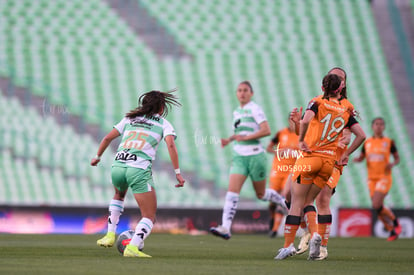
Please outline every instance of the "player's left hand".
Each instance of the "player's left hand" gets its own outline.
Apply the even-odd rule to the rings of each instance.
[[[176,174],[176,178],[178,182],[179,183],[174,186],[177,188],[179,188],[184,186],[185,180],[182,176],[181,174]]]

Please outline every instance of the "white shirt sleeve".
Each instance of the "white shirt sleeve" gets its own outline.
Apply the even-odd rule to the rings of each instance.
[[[262,122],[267,121],[267,119],[262,109],[258,106],[255,106],[257,107],[253,110],[252,114],[257,124],[261,124]]]
[[[129,121],[130,120],[126,117],[124,117],[119,123],[113,126],[113,128],[115,128],[120,133],[121,137],[124,131],[125,127],[125,126]]]
[[[163,131],[163,136],[164,138],[169,135],[173,135],[174,137],[175,140],[176,138],[177,137],[174,129],[172,125],[166,120],[164,120]]]

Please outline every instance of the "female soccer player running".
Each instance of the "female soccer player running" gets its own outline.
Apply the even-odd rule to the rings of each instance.
[[[117,151],[112,167],[111,174],[115,192],[114,196],[109,205],[108,230],[106,235],[97,241],[98,246],[110,247],[114,244],[117,225],[124,208],[124,199],[128,188],[130,188],[140,209],[142,217],[135,229],[135,234],[125,249],[123,257],[151,257],[141,251],[145,240],[151,232],[155,218],[157,205],[156,194],[152,177],[152,161],[154,160],[159,143],[164,138],[167,145],[172,164],[175,170],[177,182],[176,187],[183,187],[185,181],[180,173],[178,156],[175,142],[176,134],[171,124],[164,118],[167,114],[172,105],[181,106],[175,96],[168,92],[151,91],[139,96],[139,106],[135,109],[130,111],[119,123],[115,125],[113,130],[104,137],[99,146],[96,157],[91,160],[91,165],[96,166],[105,150],[114,139],[122,134],[122,139]]]
[[[399,155],[397,149],[393,140],[383,135],[385,128],[385,122],[383,118],[379,117],[372,120],[372,128],[374,136],[366,140],[361,153],[358,157],[353,160],[355,162],[362,162],[366,157],[366,161],[368,170],[368,186],[373,208],[378,212],[378,217],[382,222],[386,230],[390,232],[390,237],[386,240],[392,241],[397,239],[402,230],[401,226],[398,221],[394,213],[388,208],[384,206],[384,200],[392,185],[392,180],[391,169],[399,163]],[[394,162],[390,162],[390,157],[391,153],[394,159]]]
[[[321,190],[326,184],[333,171],[338,143],[338,137],[344,128],[349,128],[357,136],[351,145],[344,153],[338,163],[339,165],[343,165],[347,164],[350,154],[356,150],[362,143],[365,139],[365,134],[353,116],[351,111],[341,105],[339,101],[344,84],[338,76],[334,74],[328,74],[323,79],[322,83],[323,97],[316,97],[309,104],[303,118],[300,122],[299,137],[299,149],[302,150],[304,156],[296,161],[294,170],[298,171],[293,176],[294,183],[292,187],[292,203],[285,224],[285,242],[284,247],[280,249],[278,254],[274,259],[281,260],[296,254],[294,243],[295,236],[301,221],[301,211],[310,205],[305,206],[305,202],[313,202]],[[320,253],[321,237],[314,226],[309,228],[311,236],[309,259],[314,260]]]
[[[221,139],[222,148],[234,141],[233,150],[233,158],[230,173],[229,186],[226,194],[222,217],[222,224],[217,227],[210,228],[210,232],[215,235],[227,240],[231,238],[231,225],[236,212],[240,192],[243,185],[248,176],[250,176],[256,193],[257,198],[268,201],[271,201],[277,204],[284,205],[284,198],[275,191],[271,189],[266,189],[266,158],[265,151],[259,140],[261,138],[270,135],[270,129],[265,115],[260,106],[251,101],[253,94],[253,90],[249,81],[243,81],[238,86],[236,94],[239,101],[240,105],[233,113],[234,134],[230,138]]]

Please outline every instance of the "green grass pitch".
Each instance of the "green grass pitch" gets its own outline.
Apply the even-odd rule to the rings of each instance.
[[[226,241],[210,235],[196,236],[183,235],[153,234],[146,240],[144,251],[154,257],[149,259],[131,258],[123,258],[115,248],[101,248],[96,245],[96,240],[101,236],[93,235],[22,235],[0,234],[0,274],[101,274],[227,274],[380,274],[399,273],[414,274],[414,239],[401,239],[394,242],[388,242],[384,239],[370,238],[332,238],[329,243],[329,258],[324,261],[307,261],[307,253],[278,262],[273,259],[277,251],[283,244],[283,238],[270,239],[265,235],[234,235],[231,240]]]

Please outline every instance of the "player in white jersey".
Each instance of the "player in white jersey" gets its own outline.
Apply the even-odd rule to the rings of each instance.
[[[233,158],[230,173],[229,186],[226,194],[222,217],[222,224],[216,227],[210,228],[210,232],[217,236],[227,240],[231,237],[231,224],[236,212],[240,192],[243,185],[249,175],[251,179],[256,193],[257,198],[268,201],[271,201],[284,207],[284,198],[275,191],[271,189],[266,189],[266,180],[267,176],[266,169],[267,165],[265,151],[259,140],[261,138],[270,135],[271,132],[265,115],[261,107],[252,101],[253,91],[252,87],[249,81],[243,81],[238,86],[236,95],[239,101],[240,105],[233,113],[233,123],[234,135],[228,138],[220,140],[223,148],[231,142],[234,142],[233,149]]]
[[[112,141],[119,136],[122,136],[111,170],[112,183],[115,190],[115,194],[109,205],[108,230],[106,235],[97,241],[98,246],[109,247],[114,245],[117,225],[124,208],[124,199],[128,189],[131,189],[141,212],[142,217],[135,229],[135,234],[125,249],[123,257],[151,257],[141,251],[145,240],[151,232],[155,218],[157,203],[152,174],[152,162],[155,158],[156,152],[160,142],[163,138],[167,145],[172,164],[175,170],[177,182],[176,187],[183,187],[185,181],[180,173],[178,156],[175,141],[176,135],[172,126],[165,118],[170,107],[180,105],[175,96],[168,92],[151,91],[140,96],[139,105],[136,109],[130,111],[114,128],[111,132],[104,137],[100,144],[96,155],[91,161],[91,166],[96,166],[99,162],[101,156]]]

